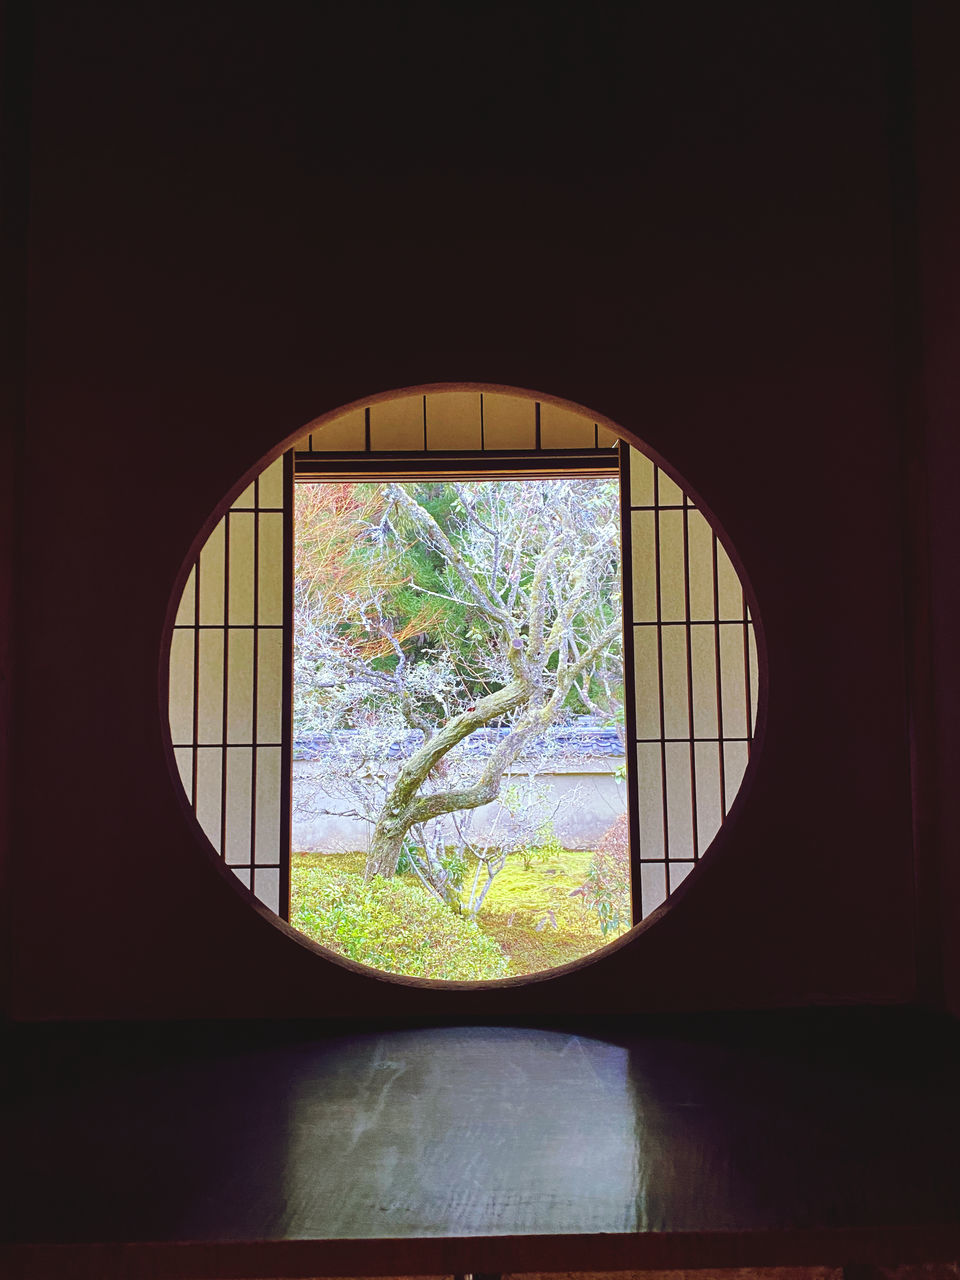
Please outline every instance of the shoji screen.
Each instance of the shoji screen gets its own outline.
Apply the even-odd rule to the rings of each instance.
[[[632,707],[635,760],[634,802],[631,809],[635,918],[641,919],[661,904],[690,872],[719,829],[740,786],[747,764],[756,721],[758,694],[758,660],[753,622],[740,579],[717,534],[683,489],[641,452],[630,446],[622,474],[624,558],[632,567],[624,576],[627,664],[628,729]]]
[[[604,452],[608,458],[618,439],[612,431],[575,408],[501,392],[473,390],[414,393],[352,409],[314,429],[295,445],[299,455],[361,454],[396,454],[408,459],[414,454],[444,453],[499,454],[512,451],[540,453],[567,450]]]
[[[289,809],[282,798],[289,793],[290,744],[289,733],[288,629],[284,619],[289,610],[288,551],[292,497],[292,456],[287,455],[271,464],[237,499],[207,539],[184,589],[172,636],[170,660],[170,731],[181,779],[198,820],[214,848],[244,884],[270,909],[286,917],[289,897]]]

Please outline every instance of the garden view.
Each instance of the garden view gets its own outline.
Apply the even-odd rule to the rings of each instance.
[[[294,680],[294,794],[290,922],[311,938],[346,957],[387,972],[449,981],[525,975],[577,959],[631,927],[623,755],[623,676],[618,489],[616,479],[569,476],[557,479],[303,483],[296,494]]]

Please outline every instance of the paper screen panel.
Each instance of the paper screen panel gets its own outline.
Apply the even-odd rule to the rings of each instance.
[[[218,747],[202,747],[197,748],[197,793],[195,809],[197,818],[201,827],[212,845],[219,853],[221,840],[222,794],[222,749]]]
[[[655,466],[649,458],[637,449],[629,447],[629,469],[631,506],[641,508],[652,507],[654,503]]]
[[[697,864],[693,861],[671,860],[669,865],[670,893],[674,892],[679,885],[684,881]]]
[[[228,609],[230,625],[252,626],[254,619],[255,578],[254,570],[256,523],[257,517],[253,511],[231,512],[229,520],[228,559],[229,572],[228,587]]]
[[[685,566],[683,520],[684,513],[678,509],[659,512],[660,588],[660,619],[665,622],[683,621],[686,615],[685,596]]]
[[[294,446],[297,451],[315,453],[356,452],[385,453],[431,451],[579,450],[600,448],[611,451],[619,441],[616,432],[595,422],[593,415],[578,408],[494,390],[440,389],[401,394],[347,411],[313,427]]]
[[[743,618],[743,596],[742,587],[737,573],[723,545],[718,541],[717,550],[718,612],[721,620],[731,620]]]
[[[712,621],[716,616],[713,567],[713,548],[714,534],[708,523],[699,511],[690,508],[687,513],[688,527],[688,551],[690,606],[690,619],[696,621]]]
[[[257,753],[255,843],[254,849],[256,862],[276,862],[281,830],[281,810],[280,805],[282,772],[280,747],[262,747]]]
[[[724,762],[726,805],[726,812],[730,809],[742,782],[749,758],[748,745],[744,742],[724,742]]]
[[[759,696],[759,662],[755,629],[748,621],[747,628],[747,655],[746,659],[749,669],[750,738],[752,737],[755,726],[756,712]]]
[[[227,744],[251,744],[253,740],[254,683],[254,650],[255,638],[253,628],[230,630],[228,651],[227,706]]]
[[[199,562],[199,624],[204,625],[222,625],[224,620],[225,546],[225,518],[216,525],[202,549]]]
[[[697,825],[699,851],[705,850],[718,832],[724,817],[721,792],[720,744],[713,742],[698,742],[694,744],[697,806]]]
[[[428,450],[474,451],[482,449],[481,410],[481,399],[479,391],[464,392],[437,392],[426,396],[426,446]]]
[[[571,449],[595,447],[596,429],[592,418],[570,409],[545,402],[541,405],[540,416],[540,446],[544,449]]]
[[[253,748],[249,747],[227,747],[225,801],[226,805],[224,855],[227,863],[250,864],[252,851],[252,782]]]
[[[494,393],[483,393],[484,446],[486,450],[510,450],[533,449],[536,444],[536,419],[534,402],[525,398]]]
[[[329,422],[318,427],[308,438],[308,448],[315,452],[362,452],[365,447],[365,413],[361,407],[339,416]]]
[[[265,884],[271,910],[284,905],[287,880],[282,794],[285,786],[283,717],[285,672],[284,611],[286,538],[283,509],[287,483],[292,484],[292,463],[286,476],[282,457],[269,465],[214,528],[188,578],[171,639],[169,701],[170,728],[180,778],[201,827],[214,850],[249,883],[249,868],[268,863],[271,870]]]
[[[218,629],[200,629],[197,634],[198,648],[197,743],[204,745],[221,744],[223,737],[224,650],[225,631]]]
[[[280,741],[282,730],[283,648],[283,635],[281,629],[259,628],[258,634],[257,671],[257,740],[261,743],[276,744]]]
[[[192,803],[193,789],[193,747],[175,747],[174,753],[178,771],[184,791]]]
[[[642,915],[646,916],[663,904],[667,897],[666,863],[661,862],[649,864],[642,864],[640,870],[640,877],[641,881],[640,890],[642,909]]]
[[[259,509],[282,509],[284,505],[284,458],[281,456],[276,459],[262,472],[257,481],[259,494],[257,505]]]
[[[733,623],[721,623],[719,627],[720,639],[723,729],[725,738],[745,738],[747,733],[746,712],[746,675],[742,625]]]
[[[655,512],[642,510],[631,512],[631,544],[632,616],[634,623],[649,623],[657,621],[657,569]]]
[[[657,739],[661,734],[660,671],[659,663],[660,641],[657,628],[652,627],[635,627],[634,656],[636,708],[636,735],[638,740]]]
[[[269,511],[259,513],[257,525],[259,546],[257,594],[258,600],[257,621],[260,626],[281,626],[283,622],[283,542],[284,538],[283,517],[281,513]]]
[[[658,489],[657,502],[661,509],[684,505],[684,493],[678,484],[661,469],[657,468],[657,475]]]
[[[688,682],[688,655],[686,629],[681,626],[664,626],[661,631],[663,682],[664,730],[666,738],[680,738],[688,735],[689,725]]]
[[[662,749],[660,743],[640,743],[636,749],[637,769],[637,794],[640,841],[639,858],[662,858],[665,854],[664,831],[664,806],[663,802],[664,784]]]
[[[193,739],[195,658],[196,632],[191,628],[174,631],[171,642],[170,659],[170,689],[169,706],[171,738],[175,745],[191,743]]]
[[[642,913],[647,914],[686,876],[717,834],[745,773],[759,693],[759,668],[755,629],[745,607],[743,590],[735,567],[711,525],[680,486],[640,452],[630,446],[627,463],[631,540],[632,629],[636,776],[633,866],[639,875]]]
[[[271,910],[279,915],[280,909],[279,903],[281,883],[281,873],[279,869],[255,867],[252,870],[252,888],[258,900]]]
[[[691,669],[693,692],[694,732],[696,738],[714,738],[718,736],[718,716],[716,646],[714,627],[694,626],[690,628]]]
[[[175,626],[192,626],[195,620],[196,596],[196,567],[190,569],[187,581],[182,593],[175,620]]]
[[[416,451],[424,449],[425,440],[423,395],[416,395],[373,404],[369,409],[370,433],[370,446],[372,451]]]
[[[670,859],[692,859],[694,855],[694,841],[692,811],[692,798],[691,753],[688,743],[667,742],[665,746],[668,848]]]

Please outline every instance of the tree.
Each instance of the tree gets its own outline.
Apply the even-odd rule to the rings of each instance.
[[[577,711],[615,723],[620,717],[622,674],[619,572],[619,510],[615,481],[570,477],[535,481],[490,480],[438,485],[391,482],[355,502],[353,514],[329,537],[340,550],[335,578],[303,572],[296,589],[296,696],[299,729],[310,726],[350,761],[355,813],[373,823],[365,878],[393,876],[414,831],[425,885],[437,893],[443,854],[439,836],[424,837],[429,825],[496,800],[506,771],[536,744],[542,753],[549,730]],[[449,875],[438,896],[452,898]]]

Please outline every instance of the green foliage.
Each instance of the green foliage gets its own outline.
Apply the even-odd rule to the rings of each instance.
[[[453,846],[446,846],[443,854],[440,859],[440,864],[446,874],[449,884],[459,892],[462,888],[467,866],[466,860],[463,853]]]
[[[530,871],[534,862],[543,863],[552,859],[557,860],[565,851],[554,831],[552,823],[548,823],[539,831],[537,845],[525,847],[519,851],[523,864],[524,870]]]
[[[504,869],[497,875],[474,927],[499,953],[499,963],[507,957],[507,968],[484,976],[520,975],[534,973],[574,961],[595,951],[606,940],[599,927],[597,913],[587,905],[578,889],[587,875],[593,856],[590,852],[564,850],[533,857],[529,871],[524,869],[521,855],[510,856]],[[321,936],[301,922],[317,915],[314,900],[317,878],[362,882],[365,854],[357,852],[340,854],[296,853],[292,859],[293,924],[328,947],[373,966],[383,963],[371,957],[392,950],[384,941],[373,936],[373,927],[364,922],[364,929],[372,935],[365,955],[329,941],[332,930]],[[436,966],[423,976],[449,978],[471,976],[451,949],[453,964],[449,972]],[[407,885],[420,893],[425,892],[409,873],[387,882],[374,879],[373,884]],[[474,865],[468,857],[466,880],[469,884]],[[469,922],[446,909],[448,920]],[[400,973],[391,965],[381,966]]]
[[[397,875],[404,875],[413,872],[414,866],[413,858],[415,853],[415,846],[411,840],[404,840],[401,852],[397,861],[396,872]]]
[[[508,975],[510,963],[494,940],[484,935],[475,923],[453,913],[420,886],[397,878],[386,880],[376,876],[369,884],[358,875],[347,872],[328,872],[318,866],[300,866],[293,877],[292,925],[319,943],[344,956],[383,971],[415,977],[454,980],[496,979]]]
[[[476,669],[478,648],[482,653],[492,638],[488,624],[475,611],[448,597],[452,585],[449,568],[440,554],[425,541],[420,532],[401,512],[395,512],[394,519],[407,536],[401,558],[407,580],[393,592],[392,605],[399,620],[423,610],[424,597],[412,584],[438,594],[429,601],[435,612],[433,622],[421,645],[428,650],[443,644],[454,658],[464,687],[474,697],[479,697],[493,687],[488,679],[476,678],[472,673]],[[423,482],[409,485],[414,498],[437,522],[445,531],[454,536],[460,508],[455,486],[447,481]]]
[[[458,890],[462,887],[466,866],[466,862],[461,851],[452,845],[446,845],[438,857],[439,866],[445,874],[445,881]],[[402,850],[395,869],[397,874],[415,874],[415,863],[423,867],[426,861],[425,850],[413,840],[407,838],[403,843]]]
[[[585,904],[593,908],[596,913],[602,935],[618,934],[631,927],[632,923],[627,816],[623,815],[602,837],[594,854],[586,880],[577,892],[582,896]]]
[[[549,856],[548,851],[541,846],[526,846],[517,851],[525,871],[529,871],[532,869],[534,862],[543,862]],[[556,848],[558,852],[560,847],[558,844]]]

